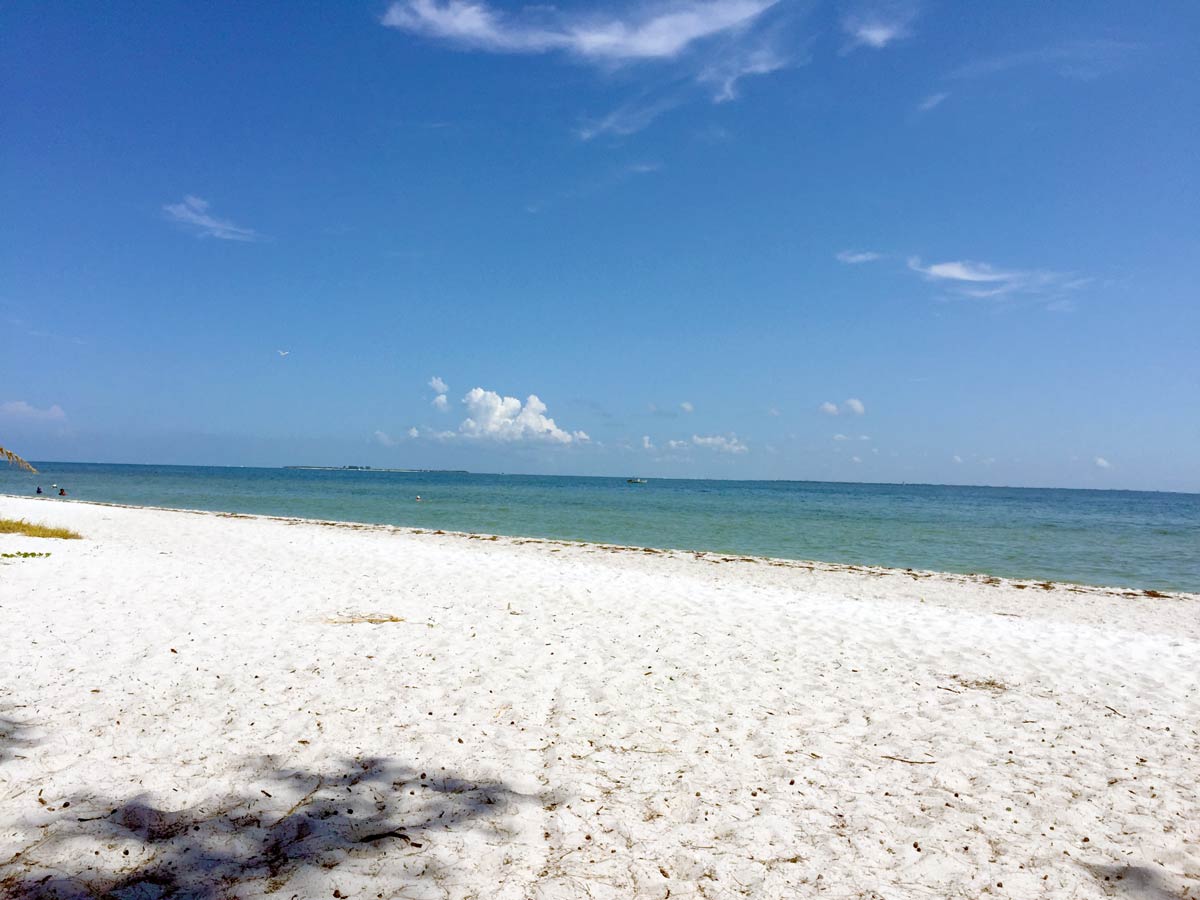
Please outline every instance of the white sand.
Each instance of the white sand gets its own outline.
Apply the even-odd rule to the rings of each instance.
[[[614,549],[0,497],[0,515],[77,528],[87,539],[68,543],[0,534],[0,552],[51,550],[50,559],[0,560],[0,896],[164,896],[611,898],[644,897],[1200,897],[1200,598],[990,583],[982,579]],[[402,619],[377,625],[347,621],[365,614]]]

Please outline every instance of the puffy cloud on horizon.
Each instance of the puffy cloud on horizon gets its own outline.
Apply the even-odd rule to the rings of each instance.
[[[820,412],[826,415],[835,416],[842,414],[864,415],[866,410],[863,402],[856,398],[848,398],[841,407],[828,400],[824,402],[817,408]]]
[[[23,400],[17,400],[0,403],[0,418],[5,418],[30,422],[62,422],[66,420],[66,413],[58,404],[54,404],[44,409],[36,407]]]
[[[475,387],[464,397],[463,402],[467,406],[468,417],[460,424],[459,431],[465,437],[506,442],[525,441],[540,441],[567,445],[589,442],[589,436],[583,431],[568,432],[558,427],[553,419],[545,415],[547,407],[536,395],[530,394],[523,405],[516,397],[503,397],[495,392]]]
[[[395,447],[398,443],[398,441],[382,430],[376,430],[374,433],[374,438],[376,442],[385,447]]]
[[[193,195],[186,195],[182,202],[163,205],[163,210],[170,219],[191,228],[198,236],[245,242],[254,242],[262,240],[262,236],[252,229],[239,226],[227,220],[221,220],[209,214],[210,204],[205,200]]]
[[[695,446],[708,448],[718,452],[722,452],[734,454],[739,454],[747,452],[749,448],[744,442],[740,441],[734,433],[726,435],[714,435],[708,436],[692,435],[691,442]]]
[[[1112,465],[1108,460],[1103,457],[1098,456],[1093,460],[1096,467],[1104,469],[1108,469],[1112,467]]]
[[[625,18],[602,15],[567,15],[550,6],[528,7],[517,17],[472,0],[405,0],[392,3],[381,20],[385,26],[453,43],[466,48],[503,53],[542,53],[558,51],[590,61],[612,64],[640,60],[675,58],[697,41],[743,27],[775,4],[776,0],[712,0],[674,4],[670,6],[645,6]]]
[[[431,403],[437,410],[445,412],[449,407],[447,396],[443,393],[436,396]]]
[[[428,383],[429,387],[437,394],[448,394],[449,390],[449,387],[443,379],[436,375],[431,377]]]

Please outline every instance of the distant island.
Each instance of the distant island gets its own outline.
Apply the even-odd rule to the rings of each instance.
[[[342,471],[354,471],[421,474],[471,474],[465,470],[408,469],[402,468],[377,468],[369,466],[352,465],[340,466],[315,466],[294,465],[281,467],[288,470]]]

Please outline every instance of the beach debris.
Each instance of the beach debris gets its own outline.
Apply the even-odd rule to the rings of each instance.
[[[368,614],[348,614],[332,617],[326,620],[328,624],[371,624],[376,625],[388,623],[404,623],[408,621],[404,618],[390,614],[376,613]]]
[[[920,761],[916,760],[912,760],[890,755],[883,755],[882,758],[912,765],[920,765],[935,764],[937,760],[926,760]]]

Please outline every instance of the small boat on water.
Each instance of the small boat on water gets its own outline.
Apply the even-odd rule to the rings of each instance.
[[[647,484],[647,480],[640,478],[628,478],[625,483],[632,484]]]

